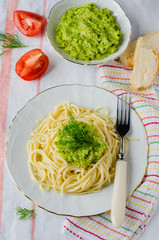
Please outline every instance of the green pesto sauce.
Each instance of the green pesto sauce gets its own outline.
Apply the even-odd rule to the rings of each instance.
[[[70,120],[67,125],[62,125],[62,128],[58,129],[57,133],[56,134],[56,138],[55,145],[57,146],[59,154],[69,163],[73,163],[71,164],[75,165],[80,168],[87,168],[90,164],[95,163],[100,159],[107,148],[107,147],[103,140],[101,138],[99,134],[95,129],[94,125],[92,124],[90,125],[86,123],[75,120],[73,116],[70,116]]]
[[[85,5],[81,7],[75,7],[68,9],[62,17],[61,21],[58,25],[55,32],[56,41],[59,45],[59,47],[63,49],[66,53],[75,59],[82,60],[87,62],[91,60],[99,60],[104,58],[116,52],[122,35],[120,31],[120,27],[111,13],[109,9],[105,8],[101,9],[98,9],[97,5],[90,3]]]

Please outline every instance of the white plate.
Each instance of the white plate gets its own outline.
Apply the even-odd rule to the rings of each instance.
[[[50,42],[50,43],[54,49],[59,55],[68,60],[75,63],[89,65],[94,65],[103,63],[107,62],[116,58],[124,52],[130,40],[131,34],[131,25],[129,20],[120,6],[113,0],[65,0],[57,3],[51,10],[49,16],[46,30],[47,36]],[[103,59],[99,60],[94,60],[87,62],[82,61],[73,59],[73,58],[68,55],[60,48],[58,46],[55,39],[55,31],[58,24],[60,23],[62,15],[69,9],[73,7],[78,7],[88,3],[92,3],[96,4],[99,8],[108,8],[112,13],[114,17],[115,15],[116,21],[117,21],[121,28],[121,32],[123,33],[123,37],[122,42],[118,48],[117,52],[114,53]]]
[[[18,113],[13,120],[9,131],[9,135],[6,147],[6,155],[9,172],[17,186],[22,192],[39,206],[49,211],[59,214],[78,216],[85,216],[92,215],[104,212],[110,209],[111,207],[113,184],[111,184],[97,193],[81,195],[69,194],[61,194],[52,190],[49,192],[44,192],[40,189],[39,185],[32,180],[29,172],[28,163],[28,155],[26,145],[31,136],[30,135],[37,125],[36,120],[45,118],[51,110],[53,112],[54,107],[66,99],[71,103],[88,108],[96,108],[97,106],[104,105],[108,107],[111,116],[116,116],[116,96],[113,94],[101,88],[91,86],[73,85],[62,85],[44,91],[28,102]],[[128,178],[127,182],[128,190],[128,197],[132,192],[140,183],[144,175],[147,164],[147,155],[148,145],[145,130],[138,116],[135,111],[131,110],[131,131],[129,136],[137,138],[139,141],[129,141],[129,149],[127,157],[128,165]]]

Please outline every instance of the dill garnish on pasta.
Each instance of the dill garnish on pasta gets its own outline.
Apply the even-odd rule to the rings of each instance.
[[[93,124],[90,125],[84,122],[80,122],[76,120],[75,119],[72,114],[69,115],[70,119],[70,120],[67,124],[62,126],[58,131],[56,135],[58,140],[54,142],[58,149],[58,151],[65,160],[69,163],[69,162],[75,165],[80,168],[87,168],[91,163],[95,163],[102,155],[106,149],[106,145],[102,139],[101,140],[100,136],[93,125]]]

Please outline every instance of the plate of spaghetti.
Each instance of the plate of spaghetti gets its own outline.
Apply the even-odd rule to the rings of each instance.
[[[59,214],[75,216],[88,216],[98,214],[110,210],[112,197],[113,183],[113,179],[120,146],[120,140],[115,130],[116,104],[116,96],[108,91],[94,86],[72,85],[61,85],[46,90],[42,92],[29,101],[17,114],[13,120],[8,133],[8,137],[6,145],[6,157],[8,169],[11,176],[16,185],[21,192],[40,207],[48,211]],[[144,176],[147,165],[147,156],[148,146],[146,133],[143,125],[136,112],[132,110],[132,125],[130,133],[125,142],[127,154],[128,168],[127,187],[128,185],[127,196],[130,196],[141,182]]]

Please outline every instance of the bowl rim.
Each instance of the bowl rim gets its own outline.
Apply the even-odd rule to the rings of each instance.
[[[129,24],[130,28],[130,33],[129,35],[127,44],[124,50],[120,53],[111,59],[110,60],[106,60],[107,57],[102,59],[100,59],[104,61],[101,63],[91,63],[91,61],[87,62],[86,62],[79,60],[82,62],[78,62],[74,59],[72,59],[72,60],[60,54],[54,47],[51,43],[50,39],[48,35],[48,25],[50,18],[51,14],[53,10],[57,5],[62,3],[63,2],[68,0],[60,0],[59,2],[55,3],[49,12],[48,18],[47,19],[47,23],[45,31],[47,38],[50,44],[53,49],[58,55],[59,56],[64,59],[72,63],[73,63],[85,66],[92,66],[101,65],[106,63],[110,61],[112,61],[116,59],[122,54],[125,52],[130,42],[132,33],[132,25],[130,20],[125,12],[119,3],[114,0],[110,0],[120,7],[122,14],[125,14],[125,18],[126,18]],[[68,54],[65,56],[69,56]],[[112,55],[110,53],[110,55],[108,57]],[[90,1],[93,2],[93,1],[94,0]],[[97,61],[99,60],[94,60]]]

